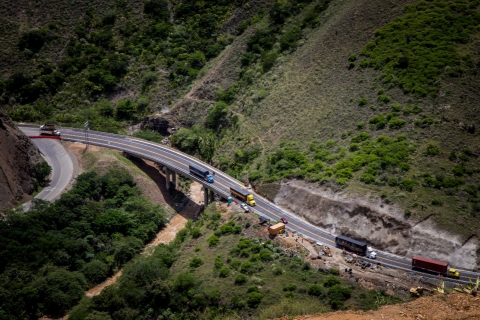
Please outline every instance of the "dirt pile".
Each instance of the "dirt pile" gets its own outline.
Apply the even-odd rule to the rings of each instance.
[[[477,267],[477,239],[473,238],[464,243],[457,237],[444,231],[436,230],[432,220],[428,218],[421,221],[415,221],[408,219],[397,208],[380,203],[372,203],[360,198],[352,198],[323,189],[315,185],[299,181],[293,181],[288,183],[282,184],[274,202],[293,213],[303,217],[311,223],[321,227],[335,234],[341,234],[365,241],[370,245],[376,248],[405,256],[422,255],[448,262],[453,266],[471,269]]]
[[[303,316],[299,316],[294,319],[298,320],[302,319],[309,320],[368,320],[377,319],[394,320],[398,319],[407,320],[444,320],[442,319],[469,320],[480,319],[480,298],[457,293],[453,293],[445,296],[439,295],[421,298],[411,302],[402,304],[385,306],[376,311],[360,312],[351,311],[343,312],[342,311],[318,315]],[[288,319],[286,317],[281,319]]]
[[[10,208],[23,199],[30,199],[29,195],[34,191],[34,185],[32,179],[36,174],[35,165],[44,161],[37,147],[29,140],[27,136],[16,127],[8,116],[0,108],[0,210],[4,210]]]

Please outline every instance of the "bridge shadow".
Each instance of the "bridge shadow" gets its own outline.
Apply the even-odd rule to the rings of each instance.
[[[183,192],[172,187],[168,191],[166,187],[166,178],[165,174],[157,164],[151,161],[128,155],[128,157],[137,167],[154,181],[162,195],[167,205],[174,209],[176,213],[187,219],[195,219],[204,208],[203,203],[199,204],[189,198],[189,196]],[[177,172],[177,185],[179,180],[179,176]]]

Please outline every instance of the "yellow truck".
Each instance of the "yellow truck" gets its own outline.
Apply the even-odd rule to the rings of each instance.
[[[232,196],[242,200],[252,207],[256,205],[255,200],[253,196],[249,191],[236,187],[230,187],[230,192]]]
[[[283,233],[285,229],[285,224],[283,223],[277,223],[277,224],[270,226],[268,229],[270,235],[275,235]]]

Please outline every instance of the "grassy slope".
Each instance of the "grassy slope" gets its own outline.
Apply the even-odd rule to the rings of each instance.
[[[480,142],[477,134],[469,134],[464,128],[465,124],[479,122],[475,102],[478,98],[478,76],[466,72],[461,78],[441,77],[439,93],[448,92],[443,98],[418,98],[412,95],[406,95],[397,87],[388,88],[380,80],[381,73],[372,69],[348,68],[348,56],[358,54],[368,41],[372,40],[375,31],[402,14],[404,5],[415,1],[398,1],[394,3],[382,1],[333,1],[328,9],[321,17],[321,25],[306,35],[306,40],[291,54],[282,56],[271,71],[257,78],[253,84],[241,93],[231,108],[244,115],[240,128],[221,142],[219,155],[213,160],[234,162],[234,152],[239,149],[260,148],[261,154],[244,169],[259,168],[261,172],[269,167],[265,163],[266,155],[279,148],[281,141],[295,141],[301,150],[305,152],[312,141],[317,140],[323,143],[332,138],[340,147],[348,148],[352,136],[363,130],[368,132],[373,138],[383,135],[394,137],[400,134],[405,134],[410,145],[415,146],[415,151],[411,156],[410,169],[402,178],[415,179],[418,183],[412,193],[389,185],[366,184],[359,181],[361,172],[357,172],[344,189],[348,192],[364,194],[371,193],[384,196],[420,219],[431,216],[444,228],[459,233],[466,239],[478,233],[476,198],[472,198],[465,190],[466,185],[479,186],[479,173],[464,174],[465,186],[446,190],[424,186],[424,175],[454,177],[452,170],[461,160],[452,161],[447,158],[452,150],[459,154],[468,147],[475,154],[465,160],[465,167],[474,171],[479,169],[476,158]],[[402,128],[395,130],[373,130],[369,128],[369,119],[376,115],[390,113],[393,102],[404,107],[417,104],[423,109],[421,113],[405,116],[400,112],[398,118],[407,121]],[[471,43],[457,46],[460,53],[478,57],[479,34],[472,34]],[[429,143],[439,147],[441,153],[432,157],[424,155]],[[391,101],[385,104],[377,101],[378,89],[384,89]],[[429,117],[433,120],[433,124],[424,128],[415,125],[414,121]],[[366,98],[367,105],[360,108],[358,103],[361,98]],[[258,99],[260,90],[265,90],[267,94],[263,100]],[[360,121],[366,124],[364,129],[358,130],[357,125]]]

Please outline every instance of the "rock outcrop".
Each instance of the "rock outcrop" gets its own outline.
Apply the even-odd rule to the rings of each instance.
[[[29,195],[34,191],[33,179],[36,174],[35,166],[44,161],[38,149],[29,139],[25,134],[16,127],[10,118],[5,114],[4,110],[0,109],[0,210],[4,210],[12,207],[22,199],[30,199]]]

